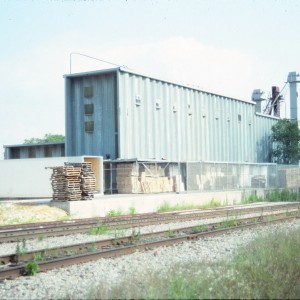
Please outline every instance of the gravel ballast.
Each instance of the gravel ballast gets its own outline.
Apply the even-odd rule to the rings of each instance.
[[[163,247],[144,252],[137,252],[133,254],[112,259],[100,259],[95,262],[82,264],[38,274],[32,277],[21,277],[14,280],[5,280],[0,283],[0,299],[59,299],[68,297],[74,299],[79,299],[86,298],[90,290],[99,283],[110,286],[119,282],[125,275],[128,276],[138,273],[142,276],[154,272],[167,273],[173,264],[178,263],[187,263],[191,264],[203,261],[215,261],[226,258],[232,255],[238,247],[251,242],[257,235],[262,234],[268,235],[281,229],[288,231],[291,230],[300,230],[300,220],[298,219],[292,221],[279,224],[270,225],[242,231],[237,231],[224,235],[212,238],[206,238],[198,241],[188,242],[179,245],[167,247]]]

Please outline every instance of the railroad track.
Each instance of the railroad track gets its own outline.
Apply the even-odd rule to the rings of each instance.
[[[211,218],[237,216],[253,213],[269,213],[280,210],[284,210],[288,211],[295,210],[300,210],[300,202],[293,203],[279,204],[274,205],[264,204],[253,207],[242,206],[228,207],[222,207],[214,209],[195,210],[161,213],[154,213],[140,214],[112,217],[94,218],[79,220],[56,222],[47,222],[42,223],[5,226],[0,226],[0,243],[7,242],[14,242],[36,238],[65,235],[69,235],[79,233],[87,233],[89,229],[100,224],[105,225],[112,229],[115,228],[128,228],[141,227],[160,223],[161,224],[165,223],[180,222],[192,220],[197,220]]]
[[[299,216],[299,212],[295,210],[288,213],[278,213],[271,215],[251,217],[242,219],[230,218],[213,224],[190,227],[186,227],[177,229],[145,234],[140,234],[136,232],[129,236],[114,238],[91,243],[80,244],[58,248],[49,249],[45,249],[28,253],[22,253],[9,255],[0,257],[0,260],[3,265],[0,269],[0,279],[13,279],[25,274],[28,262],[33,262],[37,264],[40,272],[44,272],[54,269],[96,260],[102,258],[106,258],[129,254],[138,250],[143,251],[162,246],[167,246],[186,241],[196,240],[201,238],[214,236],[224,234],[230,231],[244,229],[262,225],[266,225],[271,223],[289,221]]]

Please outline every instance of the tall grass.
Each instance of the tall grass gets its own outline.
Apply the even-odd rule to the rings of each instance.
[[[297,193],[291,191],[287,189],[282,189],[284,190],[276,190],[270,191],[264,196],[266,197],[260,197],[255,194],[253,194],[247,197],[243,197],[242,202],[243,203],[248,203],[261,202],[266,201],[271,202],[288,201],[286,202],[298,201],[298,197]]]
[[[272,235],[260,237],[246,247],[241,248],[232,259],[215,263],[204,262],[200,264],[176,265],[167,272],[159,272],[155,274],[142,275],[138,272],[124,277],[121,283],[109,286],[101,284],[90,291],[88,298],[115,299],[217,299],[299,299],[300,291],[300,238],[299,229],[288,233],[280,232]]]
[[[197,209],[212,208],[221,206],[221,202],[218,201],[214,199],[212,199],[206,204],[180,204],[170,205],[169,202],[165,201],[164,202],[157,210],[157,212],[162,212],[175,211],[184,210]]]

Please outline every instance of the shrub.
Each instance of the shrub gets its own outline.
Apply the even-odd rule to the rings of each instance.
[[[215,263],[202,262],[197,264],[190,264],[186,265],[180,264],[173,266],[168,273],[164,272],[150,273],[142,275],[137,272],[124,277],[121,283],[108,287],[101,283],[90,291],[89,298],[98,298],[123,299],[127,298],[140,299],[224,299],[298,299],[300,294],[299,280],[300,276],[300,238],[299,231],[295,230],[288,233],[282,231],[268,236],[261,236],[245,247],[241,248],[233,258],[226,261],[219,261]]]

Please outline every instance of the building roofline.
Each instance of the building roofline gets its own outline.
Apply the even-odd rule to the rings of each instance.
[[[270,118],[275,120],[279,120],[281,118],[274,116],[265,114],[256,112],[255,114],[259,116],[264,117]]]
[[[64,73],[63,78],[73,78],[85,76],[90,76],[103,74],[112,73],[116,73],[119,69],[120,71],[120,67],[116,67],[116,68],[105,69],[90,71],[77,73],[65,74]]]
[[[234,97],[223,95],[202,89],[192,86],[168,80],[158,78],[154,76],[148,75],[141,73],[122,67],[118,67],[114,68],[97,70],[86,72],[67,74],[63,75],[64,78],[73,78],[85,76],[90,76],[104,74],[121,72],[139,76],[166,83],[174,85],[192,90],[202,92],[209,94],[218,96],[239,101],[253,105],[257,104],[256,103],[250,100],[239,99]]]
[[[7,148],[20,147],[28,147],[43,146],[60,145],[62,145],[66,143],[64,142],[50,142],[48,143],[41,143],[25,144],[21,144],[7,145],[3,145],[3,148]]]
[[[235,100],[240,101],[251,104],[255,105],[256,104],[254,101],[248,100],[239,99],[234,97],[228,96],[210,91],[198,88],[194,86],[177,82],[163,79],[158,78],[154,76],[144,74],[130,70],[120,67],[119,69],[121,72],[128,73],[139,76],[163,82],[192,90],[198,91],[218,96]]]

